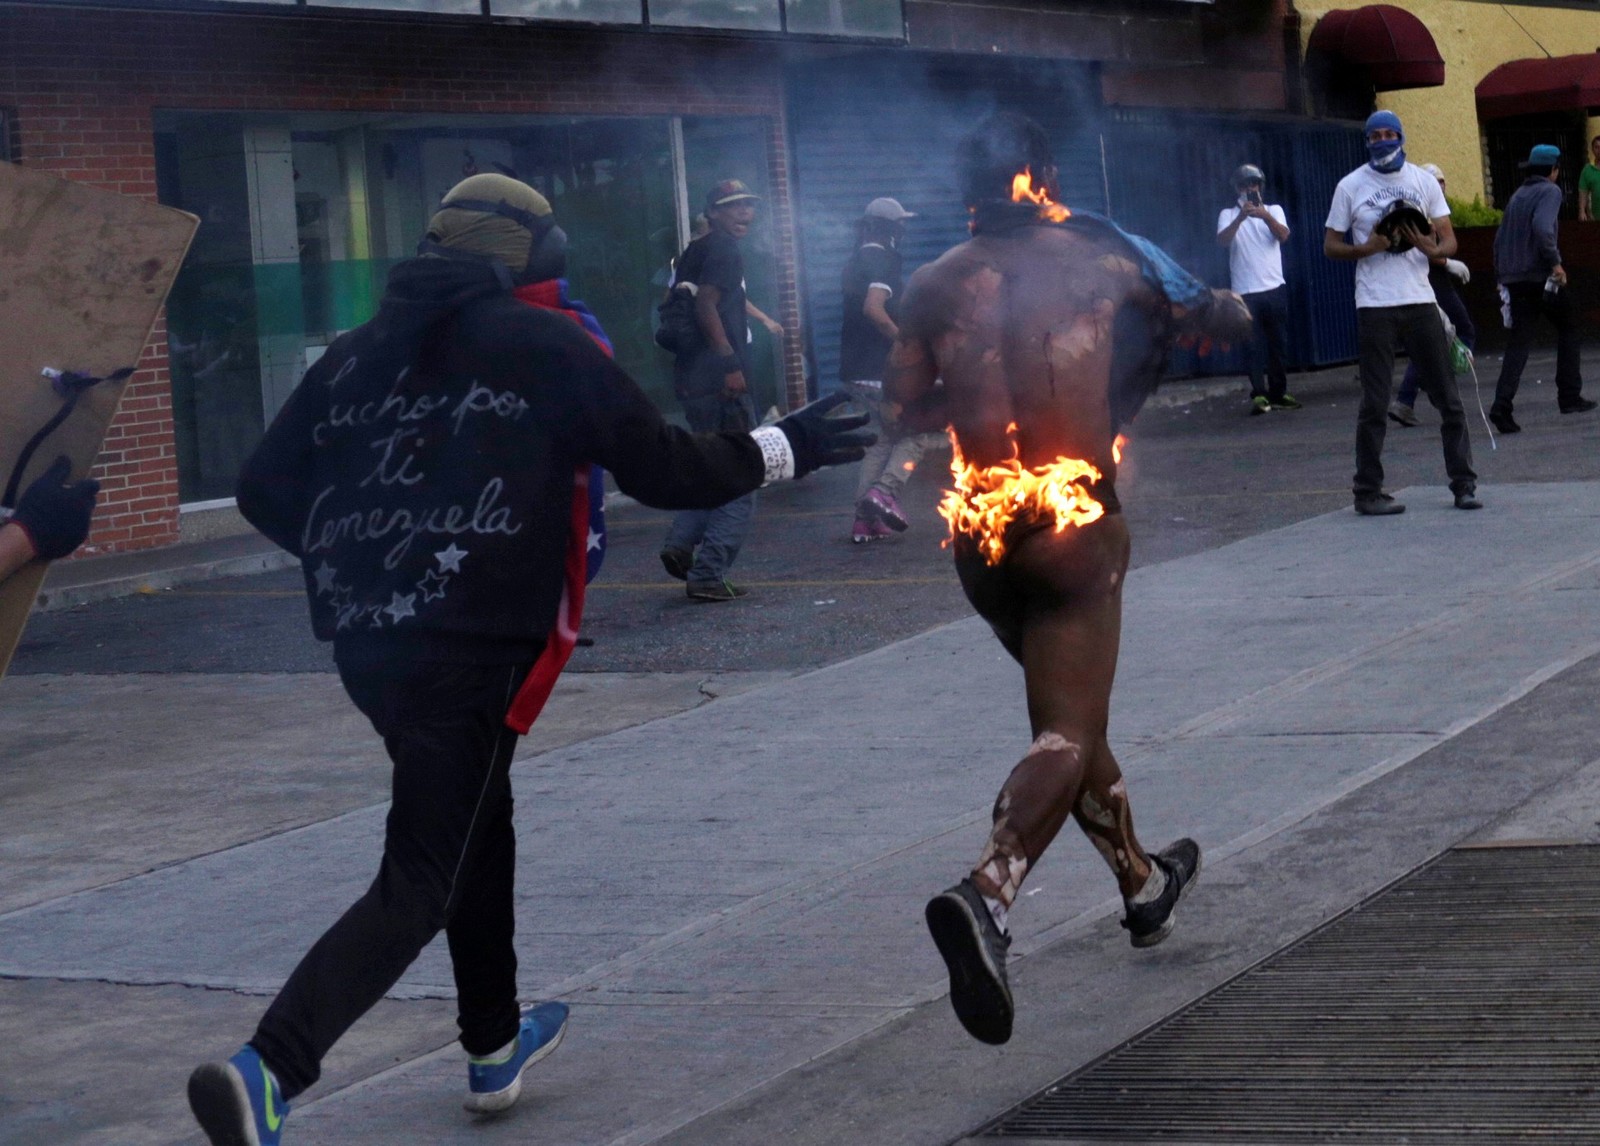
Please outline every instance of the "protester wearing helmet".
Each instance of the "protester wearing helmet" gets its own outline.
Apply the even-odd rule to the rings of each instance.
[[[1401,344],[1418,367],[1418,383],[1441,415],[1441,435],[1445,466],[1456,508],[1480,509],[1466,419],[1455,381],[1449,346],[1428,279],[1429,260],[1454,256],[1457,244],[1439,181],[1405,159],[1403,126],[1395,113],[1382,109],[1368,118],[1364,131],[1369,161],[1338,182],[1325,225],[1324,254],[1333,259],[1355,262],[1355,293],[1362,393],[1357,419],[1354,507],[1358,514],[1373,516],[1401,514],[1405,507],[1384,491],[1382,457],[1396,346]],[[1385,218],[1418,211],[1422,226],[1408,220],[1386,227]]]
[[[1246,351],[1251,389],[1250,414],[1258,415],[1277,410],[1300,409],[1301,403],[1287,393],[1288,325],[1288,301],[1280,248],[1290,235],[1282,206],[1263,202],[1264,172],[1253,164],[1243,164],[1234,171],[1232,181],[1238,201],[1220,212],[1217,221],[1217,243],[1229,249],[1231,289],[1242,297],[1252,316],[1252,332]]]

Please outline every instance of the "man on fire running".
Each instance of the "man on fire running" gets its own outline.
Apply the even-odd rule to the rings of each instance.
[[[955,438],[955,489],[941,510],[950,521],[957,569],[967,597],[1023,669],[1034,742],[998,793],[991,834],[971,875],[927,903],[926,921],[950,972],[952,1007],[968,1032],[986,1043],[1003,1044],[1012,1034],[1013,1004],[1004,963],[1010,941],[1006,917],[1027,874],[1071,814],[1114,871],[1127,910],[1123,923],[1136,947],[1153,946],[1171,931],[1175,907],[1200,870],[1199,848],[1186,838],[1151,856],[1135,838],[1127,792],[1107,739],[1109,703],[1120,637],[1121,589],[1129,558],[1129,536],[1115,493],[1114,438],[1158,382],[1174,337],[1186,333],[1236,339],[1248,331],[1248,312],[1235,294],[1207,290],[1148,243],[1056,204],[1056,173],[1043,129],[1023,116],[1006,114],[991,117],[962,143],[959,155],[963,196],[972,213],[972,238],[912,276],[884,388],[918,429],[949,426]]]

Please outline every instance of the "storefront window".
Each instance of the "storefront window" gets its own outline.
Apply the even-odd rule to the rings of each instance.
[[[231,496],[240,466],[283,401],[332,339],[374,315],[391,265],[410,256],[444,193],[468,174],[499,171],[520,177],[546,195],[570,240],[568,276],[571,294],[591,305],[615,345],[617,359],[667,414],[678,413],[671,389],[671,359],[652,342],[652,318],[680,240],[679,197],[696,206],[717,179],[738,176],[765,197],[768,123],[761,119],[640,117],[362,116],[341,113],[219,114],[167,112],[157,119],[157,164],[160,201],[198,214],[203,222],[168,304],[168,326],[181,499],[189,503]],[[765,215],[744,246],[751,299],[770,314],[775,308],[777,274],[772,226]],[[782,371],[765,331],[759,329],[754,389],[764,408],[777,402]],[[680,189],[673,174],[680,166],[688,176]]]
[[[649,0],[650,21],[654,24],[668,26],[701,27],[776,32],[783,28],[779,5],[780,0]]]
[[[307,0],[309,6],[402,10],[412,12],[466,15],[475,15],[481,12],[480,0]]]
[[[383,10],[429,16],[505,18],[603,25],[652,25],[668,28],[702,28],[763,33],[782,33],[796,37],[837,37],[905,40],[903,0],[236,0],[245,4],[267,4],[312,10],[325,8]],[[189,0],[55,0],[89,6],[184,8]],[[1199,3],[1212,3],[1216,0],[1192,0]],[[225,4],[235,0],[211,0]]]
[[[643,18],[642,0],[490,0],[489,9],[492,15],[599,23],[640,24]]]
[[[899,38],[905,36],[901,0],[786,0],[786,28],[791,33],[817,35],[861,36]]]

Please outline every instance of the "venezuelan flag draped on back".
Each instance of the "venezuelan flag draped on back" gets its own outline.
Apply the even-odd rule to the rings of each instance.
[[[555,625],[547,639],[546,647],[530,671],[506,715],[505,724],[524,735],[541,712],[576,643],[581,620],[586,585],[598,574],[605,555],[606,537],[604,518],[604,473],[600,466],[584,463],[576,467],[570,531],[564,566],[564,587]],[[568,299],[566,279],[536,282],[514,289],[514,297],[531,306],[563,314],[579,324],[609,357],[614,349],[593,312],[581,301]]]

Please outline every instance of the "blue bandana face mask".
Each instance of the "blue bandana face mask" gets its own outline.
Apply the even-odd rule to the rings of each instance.
[[[1390,140],[1370,141],[1366,144],[1369,156],[1369,165],[1378,172],[1390,173],[1400,170],[1406,161],[1403,140]]]
[[[1405,164],[1404,133],[1400,120],[1392,111],[1380,110],[1369,117],[1364,126],[1364,134],[1369,135],[1376,129],[1382,128],[1394,131],[1398,139],[1374,141],[1368,138],[1366,145],[1369,156],[1369,165],[1375,170],[1386,173],[1398,171]]]

